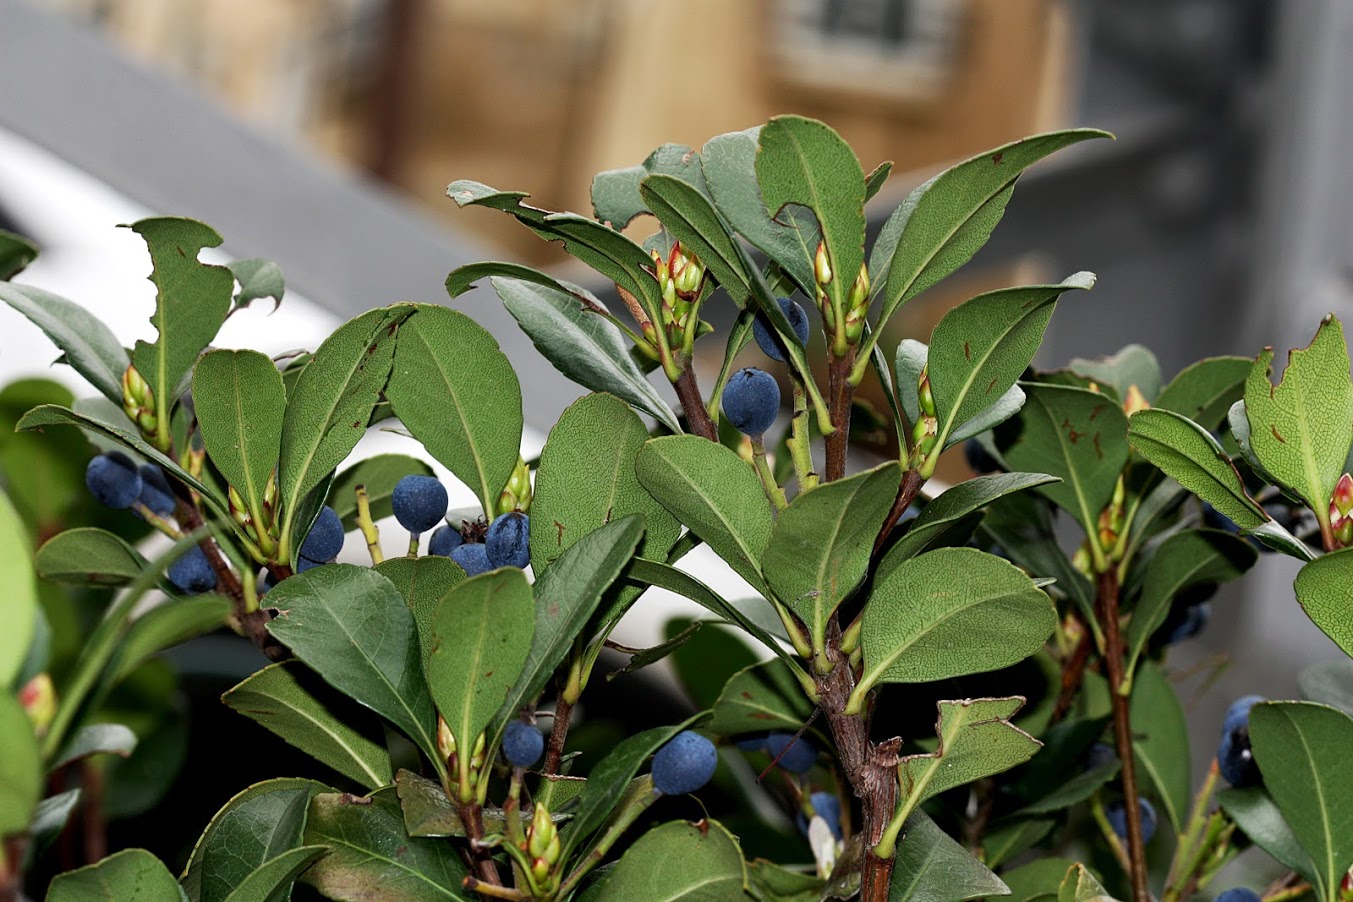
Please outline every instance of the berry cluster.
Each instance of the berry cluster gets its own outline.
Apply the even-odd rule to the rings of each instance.
[[[392,509],[396,518],[410,533],[415,543],[418,535],[436,526],[429,542],[429,554],[449,557],[472,577],[499,567],[526,568],[530,563],[529,532],[529,516],[519,511],[511,511],[495,517],[486,527],[467,524],[460,531],[444,523],[449,497],[444,486],[434,476],[410,475],[402,478],[396,486],[392,496]]]

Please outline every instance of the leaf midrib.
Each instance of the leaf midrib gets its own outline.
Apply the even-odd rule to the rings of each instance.
[[[739,534],[729,526],[729,522],[717,507],[711,503],[711,496],[704,491],[700,484],[686,477],[683,471],[673,466],[673,473],[686,485],[690,488],[695,496],[705,504],[706,509],[714,513],[718,524],[722,527],[725,533],[731,538],[746,562],[756,574],[760,575],[760,568],[757,556],[752,555]],[[671,457],[658,451],[669,465],[674,463]]]
[[[397,859],[391,858],[359,844],[354,840],[349,840],[345,836],[333,836],[320,829],[316,829],[316,834],[336,845],[350,849],[372,860],[384,862],[393,866],[405,873],[413,876],[437,890],[445,898],[457,900],[461,897],[452,893],[428,876]]]
[[[378,788],[384,784],[385,780],[368,766],[364,759],[340,736],[308,712],[277,695],[266,695],[256,689],[252,691],[261,699],[273,701],[305,719],[336,743],[370,777],[372,788]]]
[[[487,479],[487,474],[474,433],[461,401],[443,364],[442,358],[432,346],[427,335],[418,326],[416,319],[407,331],[416,337],[426,351],[422,358],[431,361],[441,379],[460,425],[460,431],[468,447],[480,485],[480,497],[483,501],[486,513],[493,509],[493,499]]]

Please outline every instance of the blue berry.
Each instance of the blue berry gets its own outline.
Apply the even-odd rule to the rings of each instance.
[[[519,720],[514,720],[507,725],[502,742],[503,753],[508,763],[515,767],[526,768],[536,763],[544,752],[544,736],[537,728]]]
[[[753,326],[753,336],[760,349],[770,358],[783,362],[786,358],[786,345],[769,323],[764,314],[758,314],[755,318]],[[788,320],[800,346],[806,345],[809,331],[809,322],[804,308],[788,297],[782,297],[777,299],[779,305]]]
[[[843,833],[841,821],[841,803],[838,796],[829,792],[819,791],[811,793],[809,801],[814,813],[826,822],[838,842],[843,841]],[[806,835],[807,829],[805,824],[804,831]]]
[[[773,760],[778,758],[778,766],[790,773],[801,774],[811,770],[817,760],[818,754],[816,749],[808,740],[801,737],[796,740],[793,734],[785,733],[770,733],[766,740],[766,751]]]
[[[312,559],[301,555],[298,559],[294,568],[294,572],[299,573],[321,566],[327,562]]]
[[[752,436],[760,436],[772,425],[778,415],[781,396],[778,384],[771,375],[757,368],[744,368],[735,373],[729,380],[723,392],[722,403],[723,412],[733,426],[745,434]]]
[[[101,454],[90,460],[86,470],[86,485],[90,492],[99,502],[112,509],[126,509],[138,500],[143,487],[142,478],[135,464],[124,454],[115,451]]]
[[[755,736],[742,739],[736,742],[736,747],[745,752],[749,753],[764,752],[766,749],[767,737],[765,734],[759,734]]]
[[[964,452],[965,460],[971,470],[979,475],[1000,472],[1004,469],[1001,465],[976,438],[970,438],[964,444]]]
[[[463,544],[452,549],[450,557],[457,564],[471,577],[487,572],[494,568],[489,560],[486,548],[483,544],[476,543],[474,544]]]
[[[1213,902],[1261,902],[1261,896],[1252,889],[1244,887],[1234,887],[1223,892],[1216,897]]]
[[[1138,798],[1141,825],[1142,839],[1144,843],[1150,841],[1157,829],[1157,816],[1153,806],[1145,798]],[[1120,840],[1127,840],[1127,831],[1126,810],[1122,800],[1109,804],[1106,812],[1107,818],[1113,830]]]
[[[161,517],[166,517],[174,514],[176,507],[174,495],[162,468],[154,464],[143,464],[138,470],[143,484],[138,498],[151,512]]]
[[[300,549],[300,555],[315,561],[326,561],[337,557],[342,549],[344,541],[344,531],[341,520],[333,508],[326,505],[322,509]]]
[[[1248,729],[1250,710],[1256,704],[1265,700],[1263,696],[1249,695],[1236,700],[1228,709],[1224,718],[1223,731],[1217,754],[1217,762],[1220,773],[1233,787],[1255,786],[1262,782],[1262,776],[1253,755]]]
[[[420,534],[437,525],[445,517],[449,501],[448,493],[437,478],[429,476],[411,474],[404,477],[396,484],[392,496],[392,509],[397,520],[406,529],[415,534]]]
[[[1116,750],[1108,744],[1101,742],[1095,742],[1088,750],[1085,757],[1085,767],[1087,771],[1096,769],[1117,760]]]
[[[434,531],[429,542],[429,554],[447,557],[451,556],[454,549],[462,545],[464,540],[460,531],[444,524]]]
[[[509,512],[494,519],[487,529],[484,543],[489,561],[495,567],[514,567],[523,569],[530,564],[529,535],[529,516],[519,512]]]
[[[1254,694],[1243,696],[1232,703],[1226,711],[1223,722],[1223,731],[1228,732],[1243,727],[1248,727],[1249,715],[1254,705],[1268,700],[1263,696]]]
[[[682,731],[661,748],[654,756],[652,768],[652,778],[656,789],[663,794],[678,795],[694,792],[702,787],[713,777],[717,764],[717,753],[712,741],[692,731]]]
[[[214,589],[217,582],[217,576],[206,556],[199,546],[192,546],[177,559],[168,569],[166,575],[171,583],[186,594],[199,594]]]

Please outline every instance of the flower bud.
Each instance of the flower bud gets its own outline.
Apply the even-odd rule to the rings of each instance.
[[[825,243],[820,241],[814,259],[814,273],[816,282],[819,287],[825,287],[831,283],[833,275]]]
[[[1141,410],[1150,408],[1151,406],[1139,389],[1136,384],[1131,384],[1128,389],[1123,404],[1124,413],[1129,416]]]
[[[656,249],[649,251],[654,263],[654,272],[658,282],[661,292],[665,294],[670,278],[670,269],[666,261]]]
[[[524,459],[519,455],[518,461],[506,485],[500,494],[496,511],[498,515],[515,512],[528,513],[533,495],[533,490],[530,478],[530,471]]]
[[[31,678],[18,692],[19,701],[33,728],[36,735],[40,737],[45,734],[55,716],[57,708],[57,699],[53,681],[48,673],[44,672]]]
[[[448,725],[439,714],[437,725],[437,750],[444,760],[450,760],[456,753],[456,745],[454,737]]]
[[[928,368],[923,368],[918,383],[918,396],[921,411],[927,416],[934,417],[938,415],[934,400],[928,373]]]
[[[557,831],[547,808],[542,804],[535,805],[531,824],[527,832],[527,851],[532,859],[547,858],[553,844],[555,847],[554,861],[548,862],[552,864],[558,860],[558,854]]]

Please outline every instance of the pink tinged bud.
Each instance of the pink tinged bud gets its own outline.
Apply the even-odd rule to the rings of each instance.
[[[819,286],[826,286],[832,282],[833,274],[826,247],[824,242],[819,242],[814,261],[814,272],[816,281]]]
[[[1330,517],[1331,521],[1348,517],[1353,510],[1353,476],[1345,472],[1339,479],[1332,494],[1330,502]]]
[[[444,719],[439,716],[438,721],[437,746],[439,754],[445,759],[449,760],[456,753],[456,744],[453,735]]]
[[[18,697],[24,711],[38,736],[44,735],[54,718],[57,707],[57,700],[54,685],[48,673],[44,672],[33,677],[19,690]]]
[[[1149,403],[1136,385],[1132,383],[1129,387],[1123,403],[1123,407],[1125,414],[1129,416],[1141,410],[1151,408]]]

